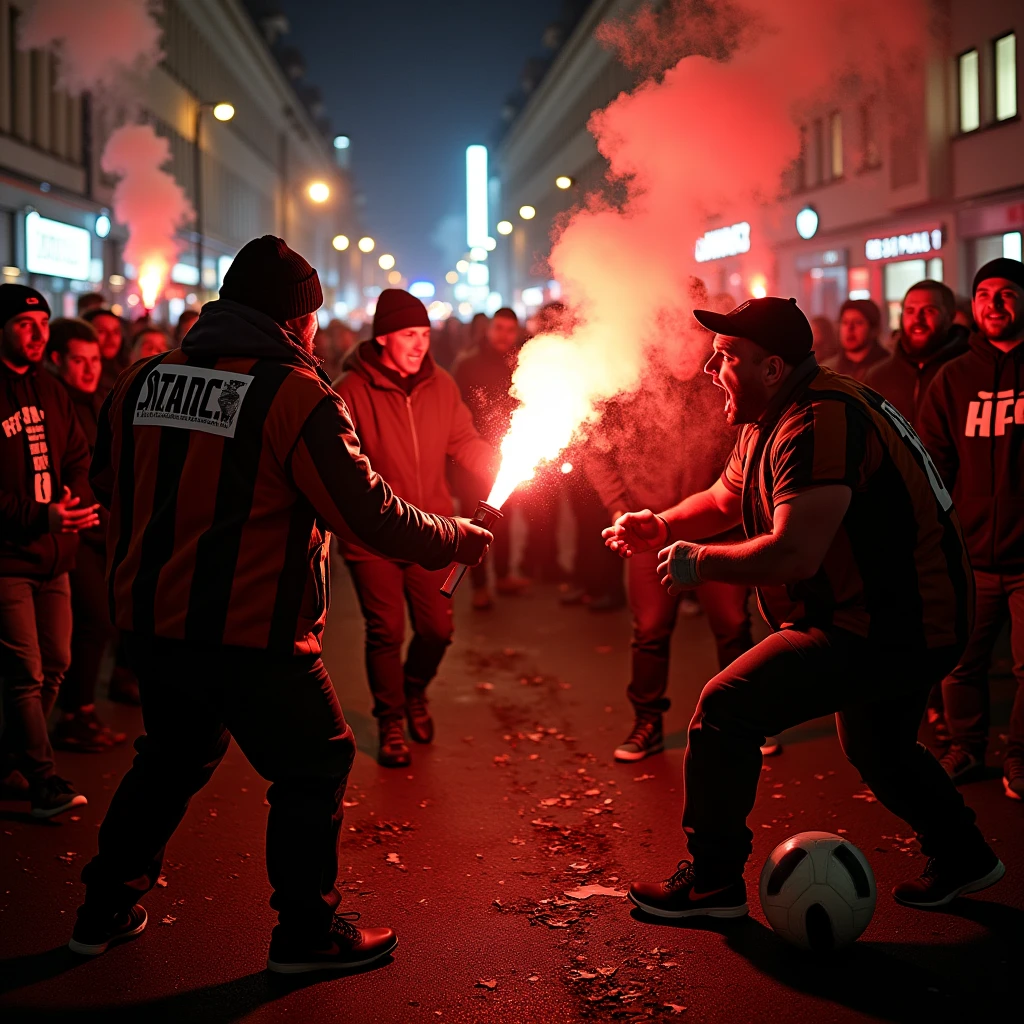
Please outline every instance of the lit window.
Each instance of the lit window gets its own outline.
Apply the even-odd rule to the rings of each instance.
[[[1002,256],[1006,258],[1018,261],[1022,261],[1022,232],[1005,233],[1002,237]]]
[[[960,113],[960,131],[965,133],[978,129],[980,125],[980,111],[978,50],[972,50],[959,56],[959,91]]]
[[[995,98],[996,120],[1001,121],[1016,117],[1017,113],[1017,81],[1015,34],[1011,33],[996,40],[994,44],[995,86]]]
[[[841,113],[835,111],[830,117],[829,124],[830,146],[830,153],[831,161],[830,165],[831,179],[837,179],[843,177],[843,140],[842,117]]]

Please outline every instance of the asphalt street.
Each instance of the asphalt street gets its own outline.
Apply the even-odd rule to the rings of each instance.
[[[170,843],[162,883],[144,899],[150,926],[138,940],[88,962],[65,950],[80,893],[80,867],[94,853],[98,824],[132,753],[128,746],[103,755],[60,755],[59,767],[90,799],[80,812],[43,825],[9,809],[0,822],[0,1019],[13,1022],[381,1022],[550,1022],[649,1018],[697,1021],[958,1021],[1018,1006],[1024,931],[1024,806],[1004,798],[997,773],[963,790],[1009,870],[1000,885],[933,914],[900,907],[888,895],[893,884],[924,867],[906,826],[880,806],[844,759],[830,720],[815,721],[787,735],[783,755],[766,761],[752,820],[756,843],[747,874],[751,918],[684,926],[646,921],[619,895],[567,896],[591,884],[621,892],[632,879],[667,877],[683,852],[679,822],[685,728],[701,687],[715,671],[714,648],[703,617],[682,621],[676,633],[666,753],[632,766],[614,764],[611,753],[632,722],[624,692],[629,662],[629,615],[560,607],[555,587],[504,600],[488,614],[470,610],[468,587],[458,595],[456,638],[432,691],[438,739],[430,748],[416,747],[411,769],[380,769],[362,659],[362,624],[344,568],[338,569],[325,658],[360,747],[348,789],[342,856],[343,909],[360,911],[363,924],[391,924],[400,937],[393,959],[374,970],[345,977],[282,979],[263,970],[273,920],[263,860],[266,786],[234,746]],[[830,958],[812,958],[784,944],[766,925],[756,895],[760,867],[774,846],[796,831],[840,832],[866,852],[877,878],[879,898],[873,921],[854,948]],[[991,764],[997,764],[1012,686],[1002,662],[993,684],[997,700]],[[135,737],[141,727],[137,710],[104,704],[102,712]]]

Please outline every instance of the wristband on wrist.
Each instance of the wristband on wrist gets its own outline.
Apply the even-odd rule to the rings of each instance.
[[[705,545],[696,545],[685,542],[678,542],[675,546],[670,563],[670,573],[673,581],[678,585],[684,587],[694,587],[703,582],[699,567],[699,561],[705,549]]]
[[[661,522],[665,529],[665,534],[664,543],[667,544],[671,542],[671,530],[667,521],[663,515],[659,514],[655,514],[656,519]]]

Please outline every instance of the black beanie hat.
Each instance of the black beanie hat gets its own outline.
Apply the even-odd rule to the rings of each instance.
[[[12,283],[0,285],[0,329],[14,317],[25,312],[44,312],[49,315],[51,311],[46,299],[39,291],[27,286]]]
[[[225,275],[220,292],[221,298],[241,303],[265,313],[279,324],[315,311],[323,304],[323,295],[317,272],[301,255],[289,248],[283,239],[272,235],[265,235],[247,242],[234,259]]]
[[[1004,257],[1001,257],[990,261],[980,268],[974,279],[972,289],[972,297],[982,281],[993,278],[1000,278],[1008,280],[1024,289],[1024,262]]]
[[[411,327],[430,327],[429,315],[426,308],[420,300],[405,290],[390,288],[382,291],[378,298],[372,326],[372,337],[375,339],[387,334]]]

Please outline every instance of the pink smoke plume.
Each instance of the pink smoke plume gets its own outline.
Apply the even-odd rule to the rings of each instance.
[[[154,16],[159,6],[156,0],[34,0],[20,20],[19,47],[26,50],[35,48],[50,49],[59,56],[58,85],[74,94],[89,90],[115,89],[125,75],[147,73],[160,59],[160,27]]]
[[[557,228],[549,263],[575,313],[576,325],[568,335],[539,335],[522,349],[512,391],[521,401],[503,445],[503,470],[490,503],[499,505],[519,480],[529,479],[540,460],[553,460],[599,413],[600,402],[637,388],[653,353],[691,374],[699,370],[706,344],[689,314],[701,289],[693,244],[710,225],[749,221],[755,246],[764,238],[772,202],[783,193],[783,175],[801,153],[799,119],[869,94],[892,95],[893,85],[916,59],[930,26],[925,0],[734,0],[674,0],[657,11],[645,8],[631,22],[605,27],[602,38],[619,49],[622,60],[648,78],[592,116],[589,126],[608,165],[607,189],[594,193]],[[771,267],[767,249],[761,266]]]
[[[168,139],[157,135],[149,124],[124,125],[114,131],[106,143],[101,161],[103,170],[120,178],[113,195],[113,209],[116,220],[129,225],[129,238],[125,251],[125,260],[136,265],[145,307],[151,308],[176,259],[179,247],[175,232],[194,217],[193,209],[180,185],[162,168],[172,159]]]

